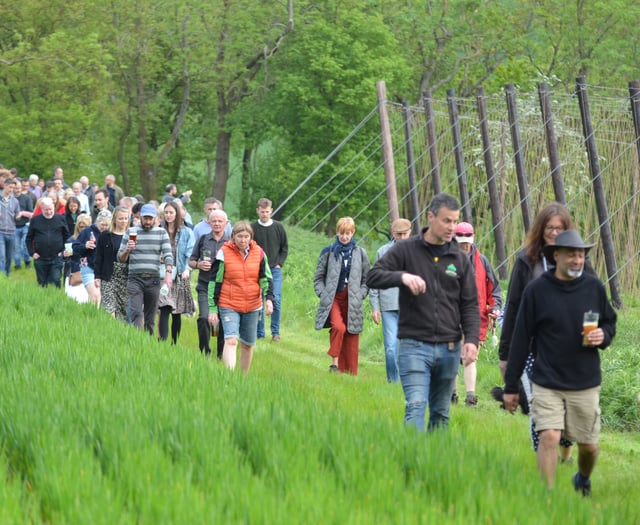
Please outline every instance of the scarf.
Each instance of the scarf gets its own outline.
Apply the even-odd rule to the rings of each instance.
[[[337,291],[342,291],[348,282],[351,264],[353,250],[356,246],[356,241],[352,238],[348,244],[342,244],[336,235],[336,239],[331,248],[331,250],[337,261],[342,256],[343,265],[342,263],[338,284]]]

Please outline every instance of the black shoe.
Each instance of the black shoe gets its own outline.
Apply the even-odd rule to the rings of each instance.
[[[573,481],[574,488],[577,492],[581,492],[584,497],[587,497],[591,495],[591,483],[589,478],[584,478],[578,471],[574,476],[572,481]]]
[[[31,269],[31,263],[25,263],[25,269]]]
[[[330,364],[329,371],[331,373],[339,373],[339,370],[337,366],[332,364],[331,366]]]
[[[456,391],[455,390],[452,394],[451,399],[451,404],[458,404],[459,399]]]
[[[477,408],[478,399],[476,395],[474,394],[467,394],[466,397],[465,401],[465,405],[468,407]]]

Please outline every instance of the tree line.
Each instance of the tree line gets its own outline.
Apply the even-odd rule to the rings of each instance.
[[[375,82],[384,78],[391,99],[415,103],[426,89],[439,96],[452,87],[460,97],[472,96],[479,85],[492,94],[511,82],[526,92],[545,80],[556,90],[573,91],[575,75],[586,75],[591,85],[623,86],[635,76],[640,50],[640,36],[631,21],[640,19],[640,6],[633,0],[587,1],[511,0],[452,2],[441,0],[394,2],[387,0],[171,0],[130,2],[122,0],[25,0],[0,4],[0,139],[4,147],[0,162],[26,173],[46,174],[59,163],[73,176],[101,177],[106,173],[117,172],[127,194],[140,192],[147,198],[156,198],[166,183],[175,182],[202,195],[212,194],[223,201],[233,197],[240,215],[248,215],[258,197],[266,193],[276,203],[309,174],[376,104]],[[373,124],[359,140],[368,141],[378,133]],[[329,161],[338,169],[341,154]]]

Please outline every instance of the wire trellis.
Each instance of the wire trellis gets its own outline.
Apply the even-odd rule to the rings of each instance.
[[[340,157],[341,166],[323,162],[323,168],[333,168],[332,174],[323,169],[317,170],[316,180],[307,178],[306,196],[284,220],[317,231],[332,231],[328,221],[347,214],[357,219],[359,239],[375,246],[385,241],[389,222],[389,211],[386,199],[386,183],[379,130],[371,126],[376,107],[342,145],[352,157]],[[640,171],[629,93],[623,89],[589,86],[590,113],[609,214],[608,220],[613,235],[620,287],[627,293],[637,293],[640,287],[640,235],[636,235],[639,218]],[[583,133],[580,110],[576,94],[552,93],[550,98],[566,199],[577,229],[586,240],[599,243],[591,252],[591,259],[599,275],[605,280],[606,270],[594,195],[592,176]],[[483,97],[489,129],[491,149],[502,217],[500,224],[505,232],[507,259],[504,263],[510,268],[514,257],[524,242],[525,234],[506,100],[504,96],[497,94]],[[400,215],[411,219],[405,117],[408,111],[421,226],[426,225],[426,209],[433,193],[426,119],[422,105],[407,106],[386,101],[395,167],[395,177]],[[481,134],[477,100],[473,98],[456,98],[458,121],[472,217],[479,249],[495,262],[494,230],[485,164],[485,149]],[[532,215],[555,198],[543,120],[537,93],[519,93],[516,99],[522,156],[528,184],[528,200]],[[458,175],[447,98],[433,98],[431,102],[442,191],[459,196]]]

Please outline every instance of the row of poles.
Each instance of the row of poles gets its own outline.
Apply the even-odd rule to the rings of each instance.
[[[615,307],[621,308],[620,285],[606,198],[590,111],[586,80],[584,75],[576,78],[576,93],[581,115],[585,146],[587,151],[601,237],[612,302]],[[507,279],[507,259],[502,214],[492,152],[484,88],[478,87],[476,98],[487,182],[500,279]],[[506,101],[523,224],[526,232],[530,229],[532,221],[529,190],[516,101],[516,87],[509,83],[505,88]],[[377,92],[382,144],[383,165],[385,174],[390,221],[397,219],[399,214],[392,140],[387,105],[386,86],[383,80],[377,83]],[[551,104],[548,83],[539,83],[538,88],[541,114],[544,128],[553,188],[556,201],[566,204],[564,184]],[[463,220],[472,222],[471,211],[457,103],[454,90],[450,89],[447,93],[448,110]],[[409,202],[415,234],[420,230],[420,209],[418,198],[414,152],[411,128],[411,113],[409,105],[405,101],[403,108],[406,153],[409,183]],[[426,91],[423,95],[423,102],[432,186],[433,194],[441,193],[442,189],[435,123],[431,91]],[[631,81],[629,88],[638,155],[640,159],[640,81]]]

